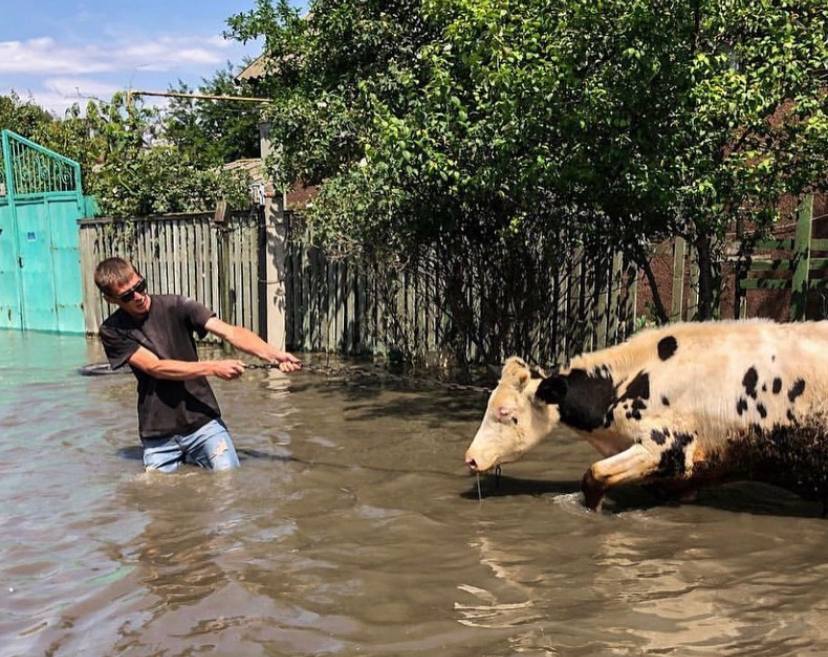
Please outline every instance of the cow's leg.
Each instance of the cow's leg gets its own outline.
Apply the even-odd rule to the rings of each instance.
[[[651,452],[640,443],[636,443],[626,450],[615,455],[594,463],[586,472],[582,480],[582,490],[584,494],[586,506],[593,511],[599,507],[605,493],[608,488],[622,484],[642,481],[652,474],[657,468],[659,464],[659,456]]]

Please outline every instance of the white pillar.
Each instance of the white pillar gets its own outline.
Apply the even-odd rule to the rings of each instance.
[[[286,270],[285,266],[286,252],[285,194],[275,191],[272,184],[266,185],[264,213],[265,222],[266,246],[265,285],[267,342],[279,349],[285,349],[286,337]]]
[[[285,218],[286,198],[284,193],[276,191],[273,184],[269,182],[265,185],[264,206],[265,232],[266,237],[265,248],[265,294],[266,334],[268,343],[279,349],[285,349],[286,337],[286,230]],[[259,124],[261,157],[264,163],[272,150],[272,145],[269,140],[269,123],[263,122]]]

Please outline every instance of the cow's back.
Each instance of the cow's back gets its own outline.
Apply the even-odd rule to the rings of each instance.
[[[613,430],[633,434],[638,423],[663,421],[666,426],[697,432],[700,445],[706,450],[713,448],[728,435],[748,429],[768,429],[822,417],[828,395],[828,321],[780,324],[765,320],[747,320],[698,323],[682,323],[642,332],[622,345],[573,359],[570,369],[609,366],[620,397],[630,385],[642,386],[642,377],[646,377],[647,396],[633,413],[615,413]]]

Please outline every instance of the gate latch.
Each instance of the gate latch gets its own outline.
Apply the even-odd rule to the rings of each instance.
[[[18,258],[19,268],[23,268],[23,261],[22,256],[18,256]]]

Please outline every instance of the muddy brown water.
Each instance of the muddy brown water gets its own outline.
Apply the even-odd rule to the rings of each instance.
[[[640,489],[613,494],[600,514],[584,512],[577,489],[582,471],[595,456],[591,449],[563,431],[520,463],[505,467],[497,489],[492,478],[483,481],[484,500],[478,502],[475,480],[466,474],[461,460],[486,404],[479,394],[408,388],[392,382],[332,380],[313,373],[250,372],[237,382],[216,382],[215,389],[243,460],[241,471],[211,474],[193,468],[169,477],[142,473],[136,436],[134,381],[131,376],[80,377],[75,368],[102,359],[97,343],[80,338],[7,332],[0,335],[0,655],[286,655],[468,656],[737,655],[828,655],[828,522],[820,517],[821,508],[775,488],[743,483],[703,492],[695,504],[659,506]]]

